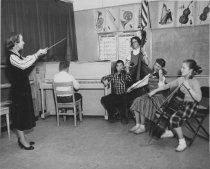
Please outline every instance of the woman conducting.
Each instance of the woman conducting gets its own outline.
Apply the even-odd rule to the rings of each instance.
[[[19,146],[24,149],[27,150],[32,150],[34,149],[33,145],[35,144],[33,141],[29,142],[26,140],[24,132],[26,130],[32,129],[35,125],[35,118],[33,106],[31,90],[29,80],[28,73],[29,69],[35,62],[38,58],[40,56],[47,53],[47,48],[38,50],[35,54],[24,57],[21,54],[21,50],[23,50],[25,42],[23,40],[23,36],[20,34],[13,34],[7,39],[8,59],[8,67],[10,75],[11,83],[11,88],[12,110],[12,116],[13,124],[17,131],[18,141]]]

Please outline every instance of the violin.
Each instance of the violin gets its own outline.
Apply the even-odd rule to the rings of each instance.
[[[114,78],[114,76],[111,78],[102,79],[101,82],[103,83],[104,87],[108,87],[109,89],[109,86],[113,80]]]
[[[194,2],[192,1],[191,1],[188,6],[183,12],[182,16],[179,18],[179,22],[182,24],[186,24],[188,22],[189,18],[188,17],[191,12],[189,8],[189,6]]]
[[[114,79],[114,78],[118,75],[114,74],[113,77],[106,78],[102,78],[101,83],[103,83],[104,87],[109,87],[109,86]],[[122,75],[126,74],[127,71],[125,70],[126,68],[125,66],[121,72]]]
[[[207,16],[210,10],[209,6],[210,2],[209,2],[207,6],[203,9],[203,13],[201,14],[199,18],[201,21],[205,21],[207,18]]]

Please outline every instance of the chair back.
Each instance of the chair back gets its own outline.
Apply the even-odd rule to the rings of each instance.
[[[203,86],[201,87],[202,97],[209,98],[209,87],[205,86]]]
[[[202,98],[200,102],[200,105],[206,109],[209,110],[209,87],[205,86],[202,86],[201,89],[202,94]]]
[[[60,96],[64,95],[65,96],[72,96],[73,98],[73,103],[75,103],[75,99],[74,92],[73,82],[54,82],[53,80],[53,88],[55,100],[58,105],[59,103],[57,101],[57,97]],[[64,104],[63,102],[62,104]]]

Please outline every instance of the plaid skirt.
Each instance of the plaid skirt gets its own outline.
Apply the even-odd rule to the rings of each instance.
[[[158,93],[151,97],[147,94],[143,95],[142,96],[135,99],[130,108],[130,110],[138,112],[146,118],[150,120],[153,120],[154,116],[155,118],[155,113],[156,111],[162,104],[165,100],[166,98],[162,93]]]
[[[183,123],[184,119],[190,118],[191,117],[197,113],[198,107],[198,102],[194,101],[196,102],[183,102],[183,104],[185,108],[184,110],[179,110],[172,114],[172,116],[170,118],[170,126],[171,128],[175,128],[180,127]]]

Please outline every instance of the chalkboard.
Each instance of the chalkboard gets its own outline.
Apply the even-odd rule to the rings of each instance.
[[[181,67],[182,62],[186,59],[192,58],[193,59],[202,67],[203,71],[201,75],[209,75],[209,25],[204,25],[200,26],[194,26],[174,28],[156,29],[152,30],[152,59],[154,60],[157,58],[164,58],[166,61],[166,69],[170,75],[176,75],[176,74]]]

